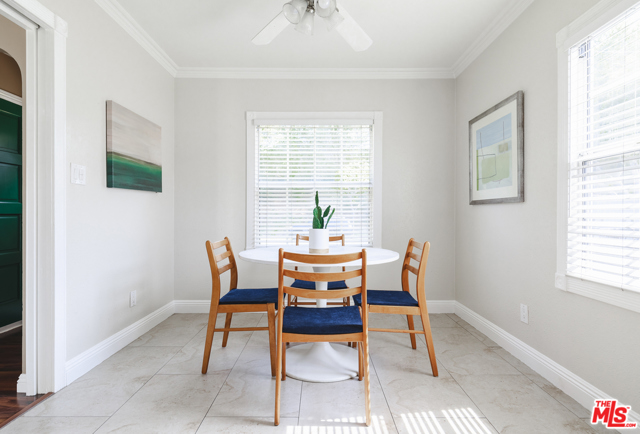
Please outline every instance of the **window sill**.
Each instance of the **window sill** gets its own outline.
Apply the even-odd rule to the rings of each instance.
[[[640,293],[628,290],[623,290],[619,288],[596,282],[585,280],[562,274],[556,272],[555,279],[555,284],[556,288],[606,303],[629,310],[640,313]]]

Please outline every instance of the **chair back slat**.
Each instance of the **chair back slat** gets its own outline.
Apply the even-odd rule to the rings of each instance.
[[[405,291],[409,291],[409,281],[408,279],[409,271],[416,275],[416,291],[419,303],[423,304],[426,303],[425,284],[425,273],[430,247],[430,243],[428,242],[420,243],[411,238],[408,244],[402,269],[402,289]],[[410,264],[412,258],[419,263],[417,268]],[[418,249],[421,250],[420,254],[414,253],[414,249]]]
[[[307,265],[308,264],[314,265],[315,264],[329,265],[334,264],[339,264],[357,261],[362,258],[361,252],[337,255],[317,254],[302,254],[291,252],[285,252],[286,257],[284,258],[292,261]]]
[[[227,237],[225,239],[217,242],[206,241],[206,247],[208,255],[212,278],[212,298],[220,299],[221,290],[220,276],[227,271],[231,270],[230,285],[230,290],[236,289],[238,277],[237,266],[231,245]],[[215,250],[223,247],[227,248],[224,253],[216,255]],[[222,266],[219,266],[219,262],[223,261],[228,258],[228,263]]]
[[[215,256],[215,261],[218,262],[219,262],[232,255],[230,251],[225,251],[224,253]]]
[[[289,294],[293,296],[309,299],[332,299],[348,297],[362,293],[362,287],[357,287],[340,290],[322,291],[303,289],[284,286],[283,289],[283,294]]]
[[[354,253],[335,255],[309,255],[287,252],[282,247],[279,251],[278,283],[279,293],[278,304],[278,309],[284,309],[283,302],[284,293],[309,299],[330,299],[341,298],[358,294],[362,294],[362,299],[365,306],[366,304],[366,250]],[[294,288],[284,285],[284,276],[292,277],[311,282],[318,282],[341,281],[360,276],[363,283],[359,287],[340,290],[323,291]],[[360,268],[356,270],[328,273],[323,273],[301,272],[293,270],[284,270],[284,264],[285,259],[303,264],[339,264],[361,260],[361,264]]]
[[[341,241],[342,246],[344,247],[345,245],[346,238],[344,234],[337,236],[330,236],[329,238],[329,242]],[[296,234],[296,246],[299,246],[299,241],[309,241],[309,236],[302,235],[298,234]],[[343,271],[345,271],[347,267],[342,267]],[[297,271],[297,266],[295,268]]]
[[[284,276],[293,278],[297,280],[320,282],[329,282],[345,280],[358,277],[362,275],[362,270],[360,269],[345,272],[325,273],[304,272],[285,269],[284,272]]]

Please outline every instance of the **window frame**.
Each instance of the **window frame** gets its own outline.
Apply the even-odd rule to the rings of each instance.
[[[337,124],[341,122],[353,124],[355,120],[360,120],[373,126],[373,153],[374,157],[373,166],[373,248],[381,248],[382,244],[382,155],[383,131],[383,111],[353,112],[260,112],[246,111],[246,230],[245,249],[253,249],[252,243],[254,236],[255,214],[255,167],[256,147],[255,120],[273,120],[293,125],[301,125],[326,124],[330,120]]]
[[[573,293],[636,312],[640,312],[640,293],[628,290],[598,282],[566,275],[567,264],[568,218],[569,197],[568,192],[568,174],[570,169],[568,124],[569,98],[569,57],[571,47],[609,23],[629,9],[640,2],[640,0],[602,0],[584,14],[556,34],[558,85],[558,126],[557,185],[557,250],[555,282],[555,287],[561,290]]]

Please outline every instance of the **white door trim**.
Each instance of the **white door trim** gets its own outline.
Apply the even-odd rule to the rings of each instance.
[[[26,393],[30,395],[57,391],[66,385],[65,371],[66,353],[66,126],[66,47],[67,23],[36,0],[0,0],[0,14],[26,30],[26,59],[24,107],[25,131],[23,154],[23,221],[25,257],[24,264],[24,296],[23,300],[26,368]]]
[[[22,98],[9,92],[0,89],[0,99],[22,106]]]

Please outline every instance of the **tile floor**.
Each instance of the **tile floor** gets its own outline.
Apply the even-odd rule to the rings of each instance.
[[[337,383],[309,383],[288,379],[283,383],[281,425],[273,427],[275,381],[270,374],[267,332],[239,332],[231,334],[226,348],[221,348],[221,334],[215,335],[209,374],[200,374],[207,319],[205,314],[176,314],[76,381],[1,430],[0,434],[27,433],[232,433],[347,434],[351,433],[402,434],[576,433],[611,432],[599,426],[590,427],[588,411],[484,335],[455,315],[430,315],[440,374],[438,378],[432,377],[424,340],[420,336],[418,350],[411,350],[408,335],[372,333],[370,338],[371,356],[371,392],[373,423],[369,429],[362,424],[364,412],[363,383],[353,380]],[[235,314],[232,322],[235,327],[266,325],[266,316],[261,314]],[[372,327],[406,327],[404,317],[371,314]]]

